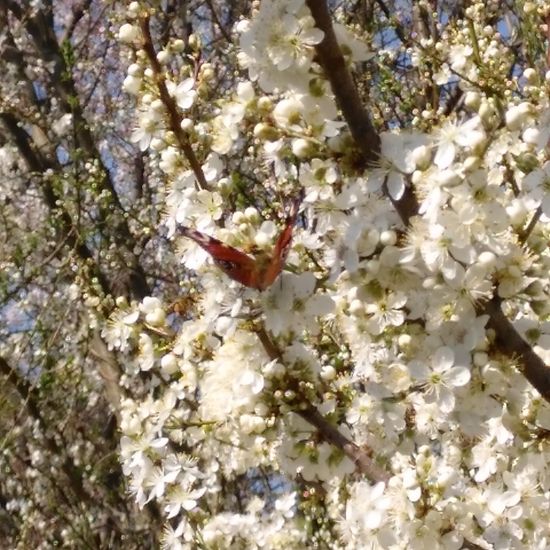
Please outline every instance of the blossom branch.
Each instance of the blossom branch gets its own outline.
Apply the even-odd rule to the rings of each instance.
[[[510,357],[516,357],[520,359],[522,364],[521,371],[530,383],[534,386],[544,399],[550,402],[550,369],[517,332],[512,324],[504,314],[501,308],[501,299],[497,295],[486,304],[483,312],[489,314],[490,318],[487,326],[495,331],[495,342],[501,352]]]
[[[325,440],[343,451],[354,463],[357,470],[363,473],[370,479],[376,481],[387,481],[390,477],[388,472],[376,465],[366,450],[362,449],[343,435],[338,429],[327,421],[312,405],[303,410],[297,411],[297,414],[317,429]]]
[[[380,139],[370,119],[369,115],[362,105],[361,100],[336,38],[331,19],[325,0],[320,2],[308,0],[307,4],[318,28],[324,32],[324,38],[316,47],[319,62],[324,70],[346,121],[354,121],[350,126],[350,130],[363,155],[366,162],[371,163],[377,160],[380,154]]]
[[[380,152],[380,140],[373,127],[368,114],[364,108],[342,54],[335,36],[330,15],[325,1],[306,0],[317,25],[325,34],[323,41],[317,47],[319,61],[329,78],[333,91],[354,139],[360,148],[366,161],[371,163]],[[510,322],[504,315],[500,307],[500,299],[496,297],[480,312],[490,315],[489,325],[497,331],[496,344],[501,352],[510,357],[520,357],[523,363],[523,373],[545,399],[550,400],[550,370],[521,337]],[[393,204],[404,223],[408,225],[410,218],[418,213],[418,204],[411,188],[407,187],[402,198],[398,201],[392,200]]]
[[[361,152],[366,163],[372,165],[380,157],[381,147],[380,137],[373,125],[369,115],[363,104],[336,38],[326,1],[306,0],[317,27],[324,32],[324,38],[316,47],[318,60],[331,84],[332,90],[339,106],[350,129],[352,135]],[[397,201],[387,194],[404,223],[408,224],[409,219],[418,212],[418,203],[410,187],[406,187],[403,196]]]
[[[180,126],[181,118],[175,101],[168,91],[162,67],[157,58],[157,54],[154,47],[150,30],[150,17],[144,17],[140,21],[144,41],[143,46],[148,58],[154,73],[161,100],[167,110],[170,129],[174,134],[196,178],[197,184],[200,189],[208,189],[208,185],[201,166],[189,141],[185,133]]]
[[[300,397],[300,408],[294,412],[304,419],[307,422],[316,428],[325,440],[343,451],[348,458],[353,461],[358,471],[365,474],[370,479],[376,481],[387,481],[390,476],[388,472],[376,465],[369,455],[369,450],[363,449],[350,440],[345,436],[333,425],[329,423],[307,399],[303,394]],[[282,361],[282,354],[263,327],[259,327],[256,332],[264,348],[271,360]]]

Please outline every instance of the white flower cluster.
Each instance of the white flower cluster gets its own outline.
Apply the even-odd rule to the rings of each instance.
[[[544,434],[550,429],[550,408],[521,374],[513,358],[499,352],[481,305],[495,295],[505,300],[505,314],[542,355],[548,355],[547,326],[550,258],[547,245],[550,214],[550,108],[543,82],[525,87],[522,101],[510,95],[506,106],[478,88],[481,65],[507,73],[505,49],[494,32],[471,23],[486,48],[473,48],[459,31],[440,44],[419,44],[412,61],[420,67],[433,47],[440,61],[437,83],[460,79],[466,115],[442,117],[430,132],[394,130],[383,134],[379,167],[361,172],[339,160],[350,146],[349,137],[313,58],[314,48],[323,38],[302,0],[263,1],[252,20],[239,22],[240,61],[265,97],[250,83],[240,83],[235,96],[194,124],[199,144],[210,134],[213,153],[203,155],[202,172],[216,189],[197,189],[196,173],[181,167],[179,153],[163,139],[164,105],[150,93],[141,96],[135,141],[158,152],[159,167],[171,181],[166,222],[172,234],[179,224],[192,225],[244,250],[268,245],[275,228],[253,208],[235,212],[223,231],[219,229],[229,193],[235,190],[229,179],[236,154],[245,168],[262,158],[266,177],[276,175],[262,190],[272,198],[279,182],[296,181],[305,192],[305,223],[299,222],[288,263],[296,273],[286,273],[264,294],[248,289],[236,294],[236,285],[207,263],[207,253],[190,243],[182,255],[188,269],[205,269],[202,300],[174,337],[159,299],[117,312],[104,335],[112,346],[131,353],[136,369],[151,374],[150,390],[144,398],[124,401],[122,460],[138,502],[160,501],[167,518],[178,518],[178,528],[166,527],[166,548],[192,547],[194,540],[229,549],[239,538],[250,547],[300,547],[305,535],[295,517],[300,501],[289,486],[272,507],[259,496],[251,496],[245,513],[235,513],[230,502],[220,502],[223,482],[265,467],[270,473],[322,484],[323,512],[317,537],[331,537],[331,548],[461,548],[465,542],[484,548],[546,548],[550,543],[550,447]],[[388,482],[373,484],[352,474],[355,465],[300,416],[306,403],[339,427],[339,432],[361,448],[368,448],[391,476]],[[389,200],[400,201],[410,186],[419,202],[418,214],[404,227]],[[188,79],[169,88],[183,113],[200,100]],[[244,133],[253,126],[255,142],[244,147]],[[308,495],[300,502],[307,511]]]

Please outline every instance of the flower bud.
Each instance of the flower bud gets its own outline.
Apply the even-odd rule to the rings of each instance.
[[[175,52],[180,53],[184,51],[185,47],[185,42],[181,39],[175,39],[172,44],[172,50]]]
[[[532,108],[531,103],[523,102],[518,105],[510,107],[506,113],[505,118],[505,122],[508,129],[512,131],[520,130],[523,125],[531,118]]]
[[[397,240],[397,235],[395,231],[391,230],[385,230],[387,231],[382,231],[380,234],[380,243],[385,246],[391,246],[396,244]]]
[[[411,345],[412,341],[412,337],[410,335],[406,334],[400,334],[397,341],[398,342],[398,346],[402,349],[407,348]]]
[[[160,364],[162,372],[168,375],[173,374],[178,371],[178,362],[176,356],[172,353],[168,353],[161,358]]]
[[[165,318],[165,313],[163,309],[158,307],[149,312],[145,316],[145,322],[153,326],[160,326],[164,324]]]
[[[197,51],[201,48],[201,43],[200,39],[198,35],[192,32],[189,36],[188,41],[190,48],[196,51]]]
[[[232,220],[235,225],[240,225],[246,221],[246,217],[244,213],[240,211],[235,211],[232,216]]]
[[[254,129],[254,136],[261,140],[270,141],[276,141],[279,137],[279,133],[276,128],[266,123],[257,123]]]
[[[489,358],[486,352],[475,352],[473,358],[473,362],[475,366],[480,367],[484,367],[489,362]]]
[[[431,158],[431,154],[430,149],[426,146],[420,146],[415,148],[412,154],[412,158],[415,165],[417,169],[422,170],[426,170],[430,166]]]
[[[526,214],[526,210],[524,204],[519,200],[513,200],[510,204],[506,206],[506,213],[507,213],[511,223],[514,226],[518,226],[523,225],[525,218]]]
[[[141,79],[131,75],[127,75],[123,82],[123,90],[132,95],[138,95],[141,87]]]
[[[254,240],[255,245],[262,249],[264,249],[270,244],[271,240],[266,233],[260,231],[255,235]]]
[[[127,23],[120,26],[118,37],[121,42],[126,43],[133,43],[139,36],[139,31],[138,27]]]
[[[159,63],[161,64],[165,64],[169,62],[170,58],[171,57],[169,52],[165,50],[162,50],[158,52],[156,56]]]
[[[536,145],[539,140],[540,135],[540,131],[538,129],[534,128],[526,128],[522,134],[522,138],[524,142],[532,145]]]
[[[258,99],[257,106],[260,111],[269,112],[273,109],[273,104],[270,98],[266,96],[263,96]]]
[[[470,91],[465,94],[464,104],[470,109],[476,111],[479,109],[481,101],[481,95],[476,91]]]
[[[523,77],[525,78],[527,82],[531,84],[535,84],[537,80],[537,72],[535,69],[531,68],[526,68],[523,73]]]
[[[483,100],[478,111],[481,120],[484,126],[489,128],[493,127],[496,121],[496,112],[494,107],[488,100]]]
[[[134,17],[138,15],[140,10],[140,6],[139,2],[135,1],[132,1],[128,6],[127,11],[129,15]]]
[[[301,159],[306,158],[310,156],[314,153],[315,149],[313,143],[309,140],[303,138],[299,138],[292,141],[292,151],[295,156]]]
[[[464,161],[463,166],[465,171],[467,172],[471,172],[475,170],[479,167],[480,163],[480,159],[478,156],[472,155],[467,157]]]
[[[127,70],[127,74],[133,76],[141,76],[142,72],[142,68],[139,64],[135,63],[134,63],[130,65],[129,66]]]
[[[192,131],[194,127],[194,123],[192,119],[188,118],[184,118],[180,123],[180,125],[181,129],[188,133],[188,132]]]
[[[259,221],[260,217],[258,210],[254,207],[251,206],[246,208],[244,212],[244,216],[251,222],[255,222]]]
[[[480,253],[478,257],[478,263],[483,266],[485,267],[492,268],[494,265],[496,261],[496,257],[494,253],[489,251],[485,251],[481,253]]]
[[[322,366],[320,375],[323,380],[328,381],[334,380],[336,376],[336,371],[334,367],[330,365],[327,365],[323,367]]]

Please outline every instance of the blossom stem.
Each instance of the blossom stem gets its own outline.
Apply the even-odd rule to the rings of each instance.
[[[164,74],[161,66],[157,58],[157,54],[154,47],[150,30],[149,21],[149,17],[145,17],[140,20],[142,33],[144,39],[143,48],[146,53],[154,73],[161,100],[166,108],[168,114],[170,130],[173,132],[195,176],[198,189],[208,189],[209,187],[200,164],[190,143],[185,133],[180,126],[181,118],[174,100],[168,91],[165,80]]]
[[[293,411],[317,429],[322,437],[329,443],[340,449],[355,465],[358,471],[365,474],[368,478],[374,481],[386,481],[390,478],[390,474],[385,470],[377,465],[370,457],[370,450],[361,448],[345,436],[332,424],[327,421],[312,404],[308,402],[304,395],[300,395],[300,403],[308,403],[304,408],[299,408]],[[270,358],[277,361],[282,362],[282,354],[268,334],[264,327],[258,327],[256,332],[265,350]],[[295,387],[300,387],[297,383]]]
[[[533,215],[533,216],[526,228],[519,233],[519,238],[521,243],[524,243],[527,239],[536,225],[539,220],[542,213],[542,209],[540,205]]]
[[[473,21],[470,18],[468,21],[468,29],[470,37],[476,63],[480,66],[482,64],[477,37]]]

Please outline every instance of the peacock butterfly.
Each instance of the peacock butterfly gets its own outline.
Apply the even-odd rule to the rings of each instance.
[[[193,240],[211,255],[216,265],[232,279],[248,287],[260,290],[265,290],[276,280],[283,268],[291,245],[293,229],[297,216],[301,199],[301,195],[293,201],[283,229],[278,237],[271,257],[265,258],[253,258],[245,253],[212,237],[187,227],[180,227],[179,229],[183,235]]]

